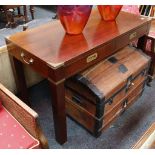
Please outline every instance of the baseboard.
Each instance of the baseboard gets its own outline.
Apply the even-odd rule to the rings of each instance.
[[[1,83],[7,88],[11,91],[15,93],[17,91],[16,89],[15,80],[13,74],[12,68],[10,62],[7,49],[7,48],[6,44],[5,46],[0,47],[0,83]],[[32,70],[32,69],[25,65],[24,64],[24,69],[27,85],[29,87],[30,87],[36,84],[42,80],[43,80],[43,77],[42,77],[38,74]]]

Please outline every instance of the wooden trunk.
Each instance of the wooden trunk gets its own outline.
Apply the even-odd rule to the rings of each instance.
[[[74,76],[66,81],[65,85],[66,87],[66,110],[68,115],[83,126],[89,131],[96,137],[100,135],[103,129],[107,128],[116,118],[138,99],[141,95],[144,89],[145,83],[147,76],[148,69],[150,62],[150,57],[146,56],[143,52],[132,47],[127,46],[118,52],[114,55],[92,67],[84,71],[79,74]]]

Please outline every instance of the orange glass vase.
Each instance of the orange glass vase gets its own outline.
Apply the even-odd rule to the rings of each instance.
[[[107,21],[111,21],[115,20],[119,13],[123,5],[98,5],[98,9],[103,20]]]
[[[62,25],[63,25],[64,29],[65,29],[66,33],[71,34],[78,34],[82,33],[83,30],[87,22],[91,12],[92,6],[90,5],[59,5],[57,8],[57,13]]]

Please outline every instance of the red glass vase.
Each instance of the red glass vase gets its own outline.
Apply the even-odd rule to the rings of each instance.
[[[71,34],[78,34],[82,33],[83,30],[87,22],[91,12],[92,6],[90,5],[59,5],[57,8],[57,13],[62,25],[63,25],[64,29],[65,29],[66,33]]]
[[[98,5],[98,9],[102,18],[103,18],[103,20],[107,21],[111,21],[115,20],[119,13],[122,7],[122,5]]]

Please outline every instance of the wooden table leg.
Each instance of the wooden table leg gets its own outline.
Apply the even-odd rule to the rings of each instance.
[[[30,6],[29,10],[30,8],[31,18],[34,19],[34,6],[30,5]]]
[[[28,21],[27,13],[27,9],[26,5],[23,5],[24,14],[25,22],[26,24]]]
[[[54,125],[55,131],[55,135],[57,142],[61,143],[59,144],[64,144],[67,140],[67,135],[66,122],[66,118],[65,101],[65,96],[64,81],[58,84],[54,84],[54,83],[49,81],[49,84],[51,89],[52,103],[53,113]]]
[[[21,14],[20,7],[17,7],[18,15],[20,15]]]
[[[17,90],[20,95],[21,100],[22,100],[27,104],[30,106],[30,102],[29,101],[27,89],[25,77],[24,73],[23,64],[15,58],[10,55],[10,60],[12,67],[14,75],[17,88]]]

